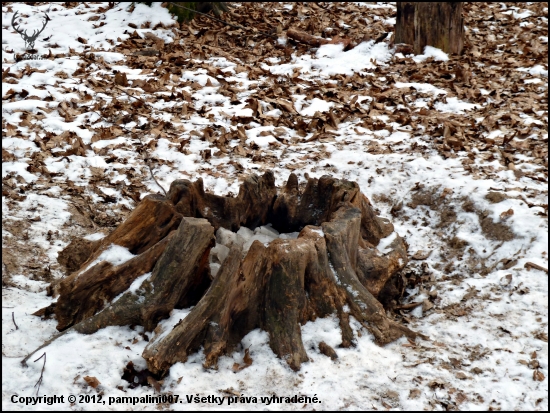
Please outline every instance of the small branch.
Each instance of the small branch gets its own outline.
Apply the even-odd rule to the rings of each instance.
[[[146,163],[150,171],[151,176],[153,180],[154,180],[158,187],[160,187],[166,197],[167,196],[167,192],[165,190],[159,183],[156,179],[153,173],[153,171],[148,158],[146,158]],[[141,137],[140,140],[141,142]]]
[[[147,102],[140,98],[132,95],[127,92],[119,86],[117,85],[115,85],[116,88],[128,96],[135,99],[139,101],[145,106],[150,107],[148,108],[154,109],[154,107],[150,106]]]
[[[159,183],[155,177],[150,163],[150,159],[148,154],[145,150],[145,154],[144,158],[145,162],[149,169],[152,178],[157,185],[163,192],[165,196],[167,196],[167,192],[165,190]],[[116,85],[115,86],[116,88],[126,94],[126,95],[139,101],[146,106],[152,109],[154,109],[153,107],[148,105],[145,101],[140,98],[131,95]],[[145,149],[145,146],[139,133],[136,134],[142,145]],[[132,132],[127,129],[123,126],[123,128],[127,131]]]
[[[13,323],[15,326],[16,330],[17,330],[19,329],[15,321],[14,316],[14,312],[12,312],[12,319]]]
[[[37,359],[33,361],[36,362],[39,360],[43,357],[44,357],[44,361],[39,380],[37,382],[34,387],[38,386],[37,391],[37,396],[38,396],[41,384],[43,380],[43,374],[45,369],[46,359],[46,352],[44,352],[43,355]]]
[[[415,308],[423,304],[423,301],[419,301],[421,302],[415,302],[401,305],[394,307],[394,309],[399,310],[410,310]]]
[[[300,42],[305,43],[311,46],[316,47],[330,43],[330,41],[324,38],[311,35],[307,33],[294,29],[287,29],[287,37]]]
[[[541,266],[537,264],[530,262],[526,262],[524,266],[524,268],[528,269],[528,270],[532,268],[535,269],[545,272],[548,274],[548,269]]]
[[[27,362],[33,354],[46,347],[54,341],[69,332],[74,331],[74,328],[71,327],[64,331],[60,333],[55,334],[55,335],[46,341],[39,347],[27,355],[21,362],[22,366],[28,367]],[[35,360],[36,361],[40,359]]]

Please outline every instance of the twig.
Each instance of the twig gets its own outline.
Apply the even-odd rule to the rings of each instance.
[[[423,304],[423,301],[419,301],[421,302],[415,302],[401,305],[394,307],[394,309],[399,310],[408,310],[413,309]]]
[[[41,356],[33,362],[36,362],[42,358],[43,357],[44,357],[44,361],[39,380],[37,382],[34,387],[36,387],[38,384],[37,392],[37,396],[38,396],[41,383],[42,383],[44,370],[45,370],[46,358],[46,352],[44,352],[42,356]]]
[[[150,163],[150,159],[148,154],[146,150],[145,149],[145,154],[144,159],[149,169],[152,178],[157,185],[163,192],[165,196],[167,196],[167,192],[165,190],[159,183],[155,177]],[[119,90],[120,90],[127,95],[141,102],[146,106],[152,109],[154,109],[154,108],[150,106],[143,100],[137,97],[131,95],[116,85],[115,86]],[[136,134],[142,145],[142,147],[145,147],[142,140],[140,133]],[[128,131],[128,129],[127,129],[123,126],[124,129]]]
[[[526,262],[524,266],[524,268],[528,269],[528,270],[532,268],[535,269],[545,272],[548,274],[548,269],[541,266],[537,264],[530,262]]]
[[[15,321],[14,316],[14,312],[12,312],[12,320],[15,326],[16,330],[17,330],[19,329]]]
[[[38,351],[46,347],[54,341],[61,337],[69,332],[75,331],[73,327],[67,329],[62,332],[56,334],[52,337],[44,342],[43,344],[33,351],[26,356],[21,362],[22,366],[28,367],[27,362],[33,354],[34,354]],[[35,360],[36,361],[39,359]]]
[[[147,102],[140,98],[132,95],[127,92],[123,89],[121,88],[117,85],[115,85],[116,88],[127,95],[128,96],[133,98],[139,101],[144,105],[151,108],[151,109],[155,109],[154,107],[150,106]]]
[[[189,11],[199,14],[226,25],[235,28],[244,30],[248,29],[242,26],[233,24],[217,18],[208,14],[200,12],[184,6],[176,4],[172,2],[167,2],[170,4],[176,7],[182,8]],[[278,38],[278,36],[273,34],[261,31],[258,31],[258,33],[268,37],[277,38]]]

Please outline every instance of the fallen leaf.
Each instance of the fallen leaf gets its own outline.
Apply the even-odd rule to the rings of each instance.
[[[510,208],[509,210],[505,211],[500,214],[500,218],[503,220],[505,220],[514,215],[514,213],[513,209]]]
[[[418,389],[411,389],[409,393],[409,398],[411,399],[415,399],[419,397],[420,397],[421,393],[422,392]]]
[[[544,374],[537,369],[537,370],[534,371],[533,376],[533,380],[538,381],[544,381],[545,377]]]
[[[96,388],[98,387],[100,383],[98,379],[94,377],[90,376],[86,376],[82,379],[84,379],[88,385],[95,389]]]
[[[432,250],[425,251],[423,250],[419,250],[413,254],[411,258],[414,260],[424,260],[428,258],[431,255],[432,251]]]
[[[252,364],[253,361],[249,353],[249,349],[245,349],[245,354],[243,360],[243,364],[239,365],[238,363],[234,363],[233,367],[232,368],[235,373],[244,369],[248,367]]]
[[[115,76],[114,81],[116,85],[122,86],[126,86],[125,87],[129,85],[126,74],[122,72],[119,72],[115,74]]]
[[[461,380],[464,380],[469,378],[469,376],[468,376],[463,372],[457,372],[456,375],[457,378]]]
[[[231,386],[230,388],[221,390],[219,391],[233,396],[241,396],[241,394],[233,389]]]
[[[161,385],[157,380],[150,376],[147,377],[147,382],[155,389],[156,393],[160,393],[161,389]]]
[[[462,392],[458,392],[455,397],[455,400],[457,404],[460,404],[466,400],[467,400],[467,396],[463,393]]]

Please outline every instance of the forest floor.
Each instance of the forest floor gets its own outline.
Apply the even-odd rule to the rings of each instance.
[[[546,3],[464,3],[466,32],[464,55],[456,57],[428,47],[422,56],[407,55],[393,44],[393,34],[396,11],[395,3],[236,3],[223,17],[232,27],[201,17],[180,27],[160,4],[98,3],[2,3],[2,408],[11,410],[250,409],[548,410],[548,9]],[[24,369],[19,361],[57,332],[55,320],[43,320],[31,314],[56,300],[45,293],[48,284],[66,275],[56,255],[75,237],[101,238],[112,231],[147,193],[163,193],[174,179],[203,179],[206,190],[219,195],[235,194],[244,177],[272,170],[280,186],[293,171],[301,179],[328,175],[357,182],[381,216],[389,218],[409,245],[410,261],[403,274],[408,282],[404,303],[423,302],[413,310],[395,311],[391,316],[431,339],[413,342],[403,339],[382,348],[374,344],[372,336],[357,324],[355,348],[338,348],[340,336],[337,318],[320,319],[301,328],[309,359],[296,374],[268,348],[266,333],[255,329],[242,341],[252,360],[252,365],[234,373],[232,366],[243,361],[244,349],[220,360],[218,371],[203,370],[201,353],[173,366],[158,388],[134,386],[120,378],[128,361],[145,368],[141,355],[147,342],[141,327],[110,327],[89,336],[70,333],[44,349]],[[20,12],[22,30],[40,29],[45,11],[50,20],[34,46],[43,60],[25,59],[23,38],[10,27],[14,11]],[[346,41],[316,48],[285,38],[290,27],[318,36]],[[18,398],[38,395],[93,396],[62,404],[25,406]],[[179,395],[181,403],[110,403],[110,398],[155,395]],[[270,403],[259,397],[315,395],[321,403]],[[258,397],[229,404],[202,400],[188,403],[185,395]],[[317,350],[320,340],[334,346],[339,357],[335,363]],[[174,324],[190,311],[176,309],[164,324]]]

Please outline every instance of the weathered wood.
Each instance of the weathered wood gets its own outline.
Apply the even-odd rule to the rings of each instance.
[[[367,197],[361,193],[353,200],[352,205],[360,209],[361,211],[361,238],[369,242],[371,247],[378,245],[379,241],[392,233],[394,229],[393,224],[386,219],[377,216],[370,202]]]
[[[361,215],[357,208],[345,206],[338,210],[331,222],[324,222],[322,226],[327,244],[327,248],[335,275],[339,284],[343,286],[352,315],[372,333],[379,344],[386,344],[404,335],[414,339],[418,334],[405,327],[394,322],[386,317],[384,308],[382,306],[359,280],[355,271],[356,267],[356,257],[349,252],[351,241],[357,239],[359,232]]]
[[[419,54],[423,53],[426,46],[432,46],[440,49],[447,53],[461,54],[464,46],[464,23],[462,13],[462,2],[397,2],[396,35],[395,44],[401,43],[414,45],[414,53]]]
[[[127,219],[110,234],[101,240],[95,241],[86,248],[79,247],[80,243],[70,243],[60,254],[61,263],[66,263],[68,270],[85,268],[96,259],[104,251],[113,244],[127,248],[131,253],[136,255],[140,254],[156,244],[179,225],[182,215],[176,212],[174,206],[163,197],[158,195],[148,195],[141,201]],[[77,278],[78,270],[68,278]],[[68,258],[72,254],[77,254],[79,257]]]
[[[202,178],[193,183],[187,180],[177,180],[173,182],[166,197],[175,205],[176,210],[184,216],[200,217],[208,219],[217,231],[219,226],[236,232],[242,225],[254,227],[267,220],[267,217],[271,210],[276,193],[274,174],[270,171],[260,177],[253,175],[246,178],[242,185],[236,198],[205,193]]]
[[[358,249],[357,275],[362,284],[366,287],[373,296],[377,297],[392,276],[405,267],[408,262],[406,246],[402,238],[397,235],[394,241],[388,247],[390,251],[382,256],[376,248],[369,247]]]
[[[296,41],[307,44],[313,47],[319,47],[326,44],[342,44],[345,48],[349,46],[352,40],[348,38],[341,38],[337,36],[330,40],[321,37],[315,36],[299,30],[291,28],[287,30],[287,37]]]
[[[167,201],[165,197],[158,195],[147,195],[139,204],[126,220],[109,235],[102,240],[102,245],[99,249],[87,262],[92,261],[97,256],[106,248],[113,244],[119,245],[126,248],[133,254],[140,254],[156,244],[170,232],[178,227],[182,219],[182,215],[176,212],[173,205]]]
[[[318,47],[325,44],[328,44],[330,41],[324,38],[316,36],[311,35],[305,32],[294,29],[287,29],[287,37],[302,43],[304,43],[314,47]]]
[[[184,217],[177,230],[154,267],[151,277],[143,282],[136,293],[129,291],[123,294],[120,299],[95,315],[77,324],[72,328],[81,333],[90,334],[102,328],[113,325],[139,324],[144,326],[147,331],[152,331],[160,320],[167,317],[171,310],[175,308],[182,308],[196,304],[204,294],[210,283],[210,272],[208,264],[208,255],[213,243],[213,227],[204,219]]]
[[[306,298],[304,286],[304,278],[307,267],[312,258],[316,257],[313,243],[302,239],[296,240],[274,240],[265,251],[266,257],[269,261],[268,276],[266,286],[264,307],[265,311],[263,327],[269,334],[271,347],[275,354],[286,361],[291,368],[296,371],[300,369],[301,363],[309,360],[303,345],[301,335],[300,322],[304,319],[303,315],[306,304]]]
[[[71,273],[81,268],[84,262],[98,249],[101,244],[101,240],[92,241],[81,238],[75,238],[60,252],[59,252],[57,260],[59,264],[63,266],[69,273]]]
[[[126,291],[136,278],[151,271],[167,245],[171,241],[174,231],[166,237],[141,254],[120,265],[115,266],[105,261],[101,262],[73,278],[66,278],[59,286],[60,295],[57,302],[53,304],[55,309],[55,314],[58,322],[57,329],[61,331],[93,315],[104,308],[105,303],[109,303],[118,295]]]
[[[206,340],[205,352],[207,356],[206,364],[210,366],[214,364],[210,361],[215,353],[218,357],[225,348],[225,341],[220,340],[221,332],[219,327],[220,315],[238,279],[242,250],[240,246],[234,245],[231,249],[227,259],[217,276],[204,296],[190,314],[177,325],[159,341],[159,334],[149,343],[142,356],[147,360],[150,370],[155,372],[166,371],[173,363],[186,361],[189,354],[197,350]]]
[[[146,197],[126,222],[106,238],[80,269],[60,285],[60,297],[54,309],[61,330],[90,334],[109,325],[142,325],[148,331],[155,330],[155,335],[142,354],[150,371],[159,376],[165,375],[172,364],[186,361],[190,353],[204,347],[205,367],[215,367],[221,355],[230,354],[249,332],[258,328],[268,332],[270,346],[276,355],[287,362],[290,368],[297,371],[308,358],[301,336],[301,325],[318,318],[336,314],[339,319],[342,337],[340,347],[353,346],[355,338],[349,322],[351,315],[371,332],[378,343],[385,344],[403,335],[413,339],[417,334],[389,319],[377,297],[392,289],[387,287],[407,262],[406,245],[397,235],[386,253],[380,254],[376,247],[380,240],[393,232],[393,226],[376,215],[369,201],[361,192],[357,184],[327,176],[309,180],[302,192],[295,175],[291,174],[285,187],[277,193],[272,172],[261,177],[251,176],[244,180],[237,197],[224,197],[205,193],[201,179],[195,182],[180,180],[173,182],[167,197]],[[212,280],[208,263],[209,252],[214,243],[213,230],[221,227],[237,230],[242,224],[252,228],[271,222],[281,232],[301,231],[297,239],[278,239],[265,246],[256,240],[243,259],[241,245],[233,244],[216,277]],[[85,268],[111,243],[125,246],[140,255],[117,267],[105,262]],[[155,329],[160,320],[167,317],[172,309],[194,307],[187,316],[169,332]],[[136,277],[152,269],[151,275],[132,291],[124,291]],[[337,353],[324,344],[321,351],[333,358]],[[177,221],[180,225],[170,233]]]
[[[187,317],[168,334],[162,332],[162,339],[153,340],[143,352],[150,371],[162,375],[173,363],[186,361],[189,354],[203,345],[206,358],[205,367],[215,367],[219,356],[232,350],[248,332],[258,327],[268,332],[272,350],[294,370],[299,370],[302,363],[308,360],[302,341],[300,326],[310,320],[336,313],[341,320],[342,334],[342,347],[348,347],[353,344],[353,333],[349,325],[350,314],[360,321],[373,333],[379,343],[387,343],[401,336],[416,337],[416,333],[387,319],[383,308],[361,283],[353,270],[358,260],[357,247],[360,230],[360,210],[345,204],[335,213],[332,222],[322,226],[330,233],[327,238],[318,226],[306,226],[296,240],[276,240],[265,247],[256,240],[239,268],[240,251],[233,246],[226,263],[222,267],[221,272],[203,298]],[[327,248],[326,239],[331,239],[331,247]],[[350,308],[349,313],[344,310],[346,305]],[[389,255],[402,253],[391,251]]]
[[[69,244],[60,254],[60,262],[65,263],[68,270],[74,270],[69,276],[51,285],[52,294],[61,294],[57,302],[34,313],[44,316],[55,312],[58,322],[57,329],[61,331],[91,316],[100,310],[116,296],[127,289],[134,279],[151,270],[165,247],[167,242],[161,242],[170,232],[176,229],[182,218],[181,214],[177,213],[173,205],[162,196],[150,195],[142,200],[128,218],[108,236],[100,240],[89,243],[78,241]],[[103,252],[113,244],[127,248],[130,252],[138,256],[121,265],[116,266],[104,261],[89,267]]]

